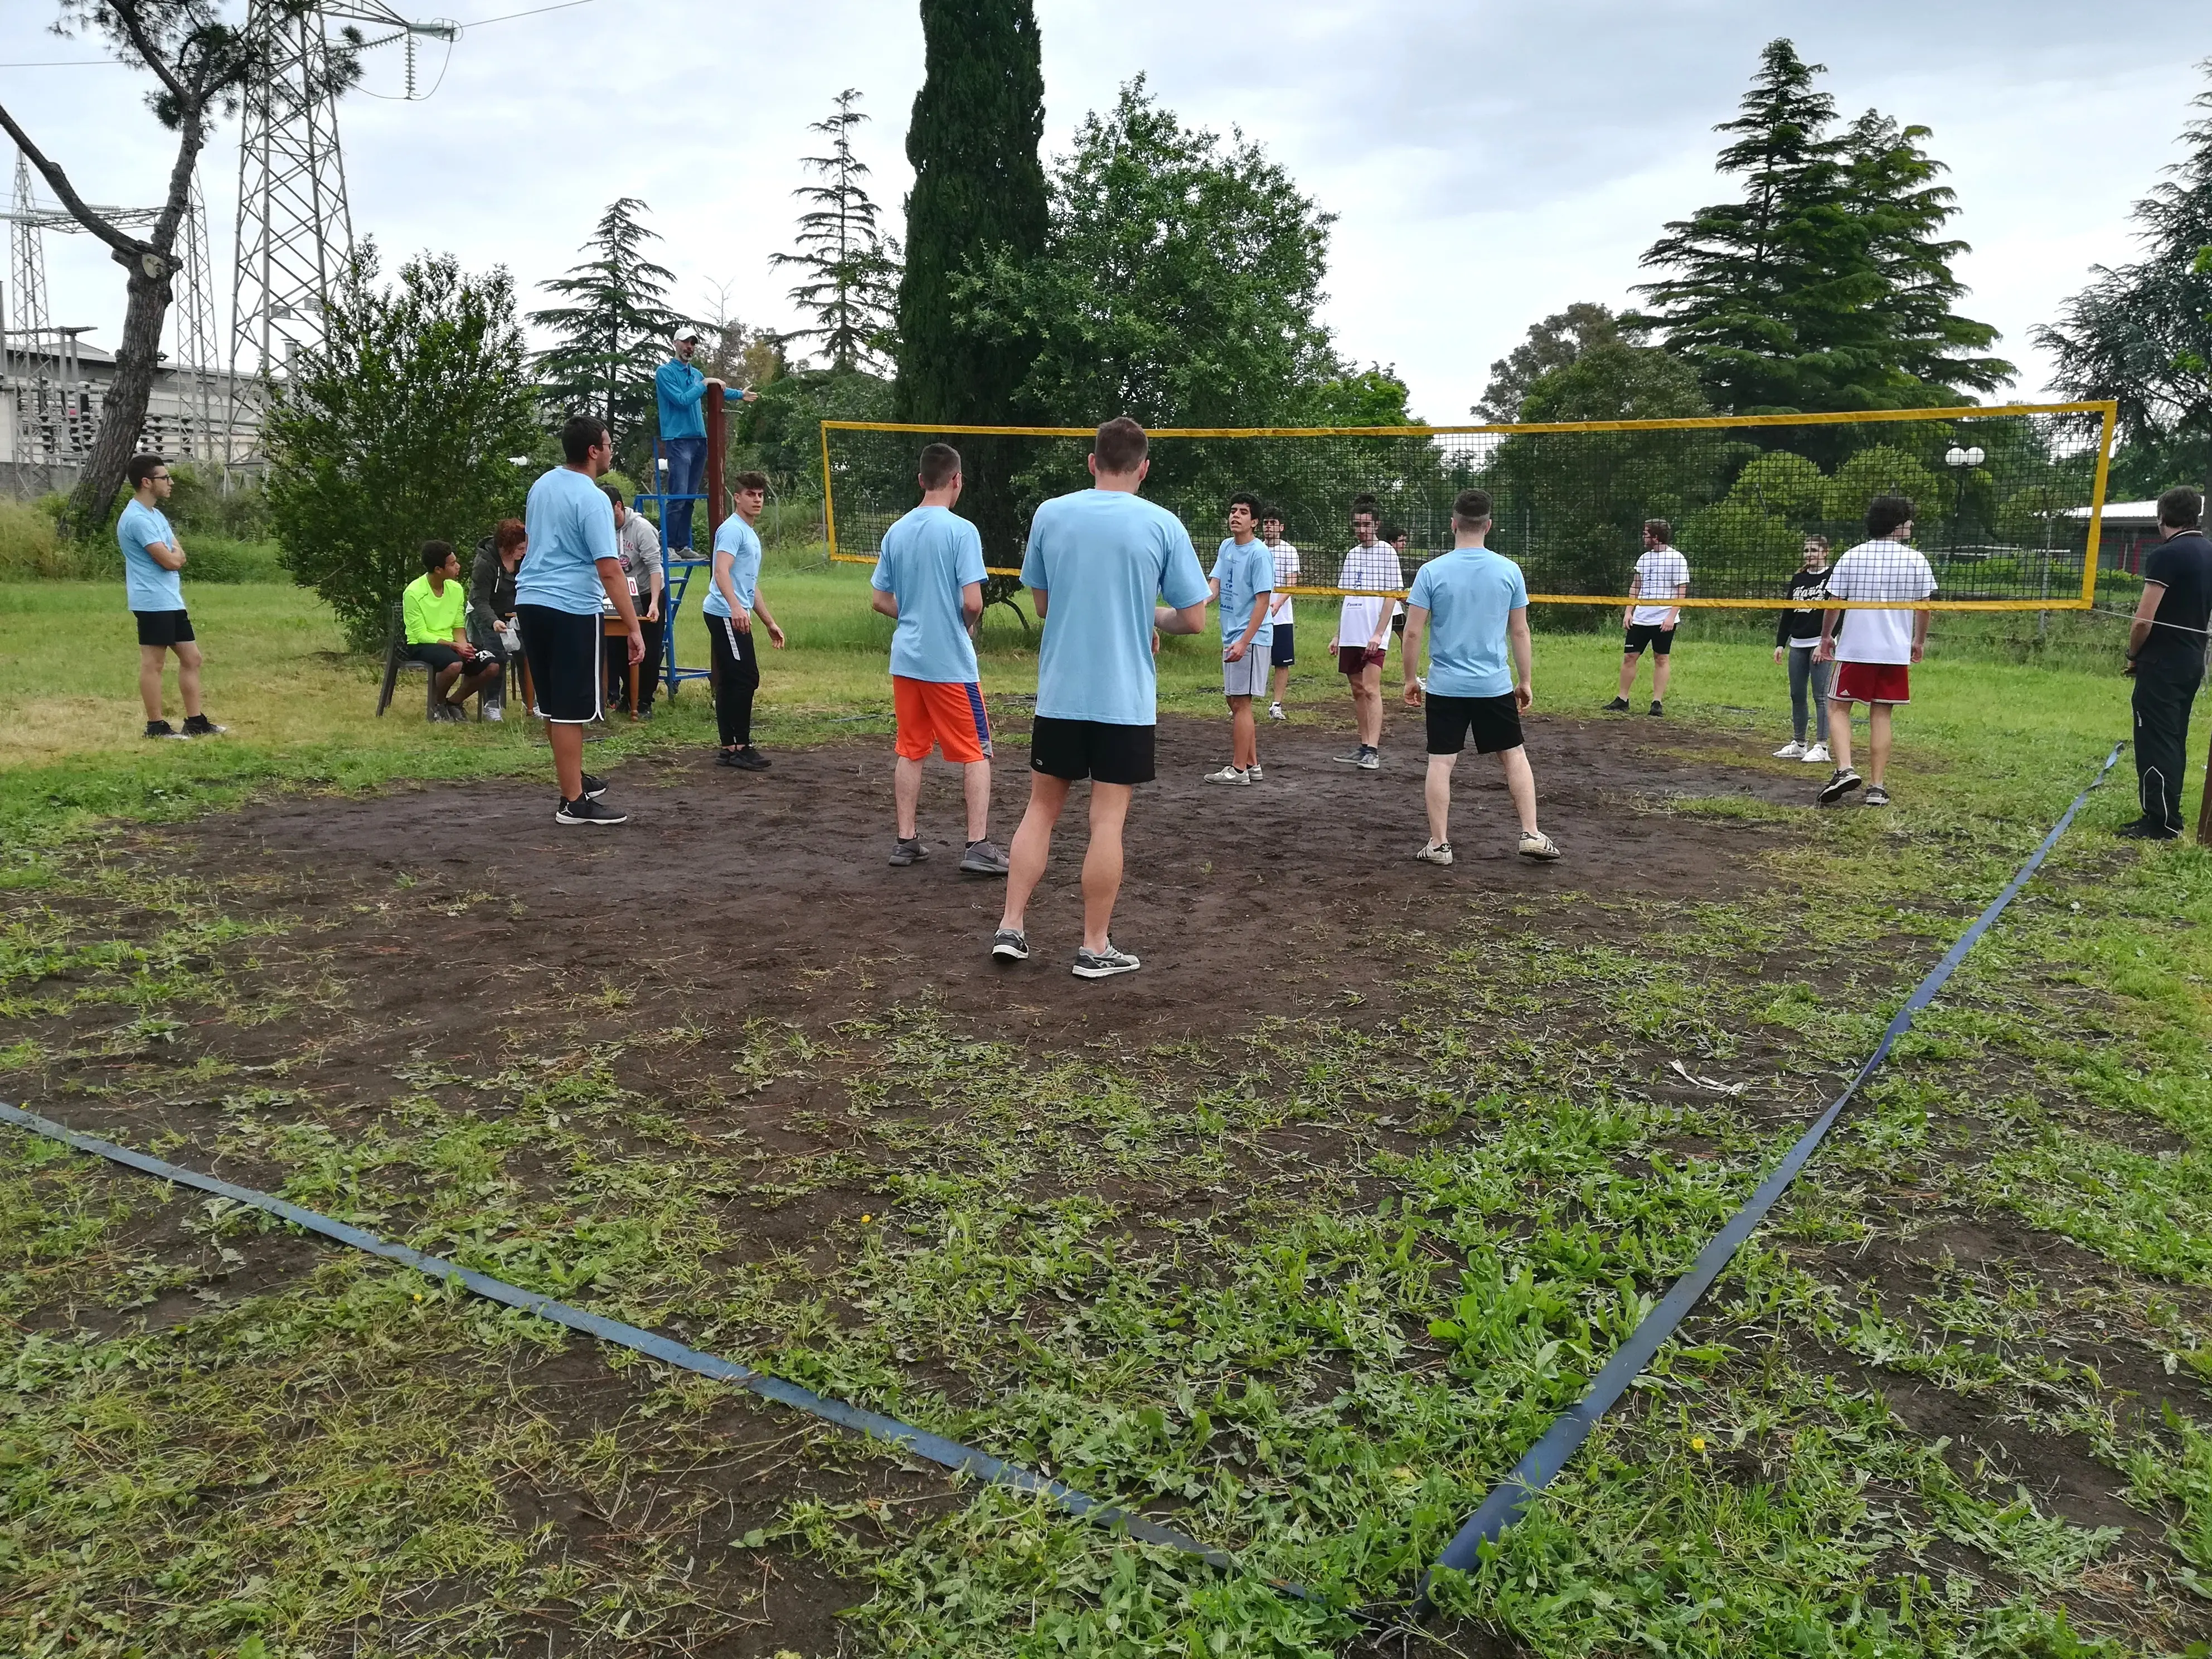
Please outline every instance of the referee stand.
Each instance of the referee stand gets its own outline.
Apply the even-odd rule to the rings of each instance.
[[[682,683],[711,678],[710,669],[680,667],[677,652],[677,621],[693,571],[705,569],[711,582],[713,536],[723,517],[723,461],[726,437],[726,416],[722,388],[711,386],[705,390],[704,406],[707,441],[705,494],[681,495],[666,493],[668,467],[659,437],[653,442],[653,492],[640,492],[634,497],[633,510],[642,512],[649,502],[653,506],[653,518],[661,533],[664,591],[662,662],[659,670],[668,696],[674,698]],[[693,557],[688,547],[681,557],[672,556],[666,536],[668,504],[680,501],[707,503],[710,550],[706,558]]]

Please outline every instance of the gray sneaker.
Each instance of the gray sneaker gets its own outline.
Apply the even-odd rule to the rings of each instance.
[[[1890,794],[1883,786],[1875,785],[1868,787],[1863,796],[1863,804],[1869,806],[1886,806],[1891,804]]]
[[[1101,979],[1138,970],[1141,964],[1139,958],[1114,946],[1110,940],[1103,951],[1094,951],[1086,947],[1079,948],[1073,969],[1076,976],[1091,980]]]
[[[1261,765],[1256,762],[1247,769],[1246,775],[1251,783],[1256,784],[1263,781],[1263,772]]]
[[[888,861],[892,867],[906,867],[927,857],[929,850],[917,837],[896,839]]]
[[[1832,773],[1830,780],[1820,791],[1818,799],[1820,805],[1831,805],[1841,800],[1848,794],[1863,787],[1863,781],[1855,771],[1848,768],[1839,767]]]
[[[1008,874],[1010,866],[1007,854],[991,841],[986,839],[968,843],[958,867],[962,872],[982,876],[1003,878]]]
[[[1009,962],[1025,961],[1030,954],[1025,933],[1019,929],[1001,928],[995,931],[991,954],[995,960]]]
[[[1357,756],[1355,764],[1362,769],[1374,770],[1379,768],[1379,749],[1370,746],[1364,746]]]

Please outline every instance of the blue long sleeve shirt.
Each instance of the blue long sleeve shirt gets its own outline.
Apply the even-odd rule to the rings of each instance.
[[[702,402],[707,384],[706,377],[695,367],[679,358],[672,358],[659,368],[655,379],[659,435],[663,440],[705,436]]]

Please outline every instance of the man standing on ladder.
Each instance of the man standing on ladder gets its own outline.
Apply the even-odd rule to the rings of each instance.
[[[668,462],[666,479],[661,487],[667,497],[663,538],[667,558],[689,559],[695,557],[692,538],[693,499],[703,490],[707,441],[702,404],[707,387],[724,386],[721,380],[705,376],[691,362],[701,336],[696,327],[686,325],[674,337],[674,356],[657,370],[655,384],[659,437]],[[753,401],[758,394],[749,389],[740,393],[740,401]]]

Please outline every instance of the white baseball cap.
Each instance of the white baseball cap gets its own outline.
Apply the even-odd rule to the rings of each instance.
[[[678,330],[672,337],[678,343],[688,341],[697,343],[702,337],[700,331],[695,325],[686,325]]]

